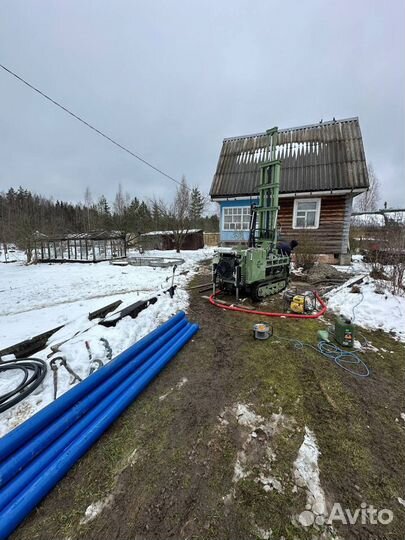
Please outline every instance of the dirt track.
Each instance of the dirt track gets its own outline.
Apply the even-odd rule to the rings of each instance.
[[[347,539],[402,538],[405,512],[395,499],[405,494],[402,475],[405,465],[405,425],[399,414],[403,411],[404,347],[383,334],[365,334],[374,344],[394,353],[369,353],[367,361],[373,371],[371,379],[361,380],[350,376],[314,352],[298,352],[285,342],[277,341],[277,334],[311,340],[322,325],[319,321],[274,321],[275,337],[264,343],[253,342],[250,329],[256,319],[213,308],[193,290],[189,317],[202,326],[194,341],[180,353],[142,396],[114,425],[15,533],[13,539],[160,539],[171,538],[244,539],[265,538],[271,529],[275,539],[320,538],[321,530],[299,528],[292,523],[293,516],[305,509],[305,492],[294,488],[292,466],[302,441],[305,424],[315,432],[322,455],[320,459],[321,480],[328,502],[338,501],[351,508],[357,508],[361,501],[395,510],[395,519],[390,526],[371,526],[337,527],[341,537]],[[271,427],[257,431],[257,439],[247,445],[249,430],[240,424],[233,413],[235,404],[246,404]],[[274,453],[273,473],[282,485],[282,490],[264,491],[255,478],[262,470],[267,447]],[[245,452],[250,474],[235,481],[235,464],[241,451]],[[107,503],[93,521],[83,523],[85,511],[90,504],[102,500]],[[207,280],[203,273],[195,282]],[[274,418],[281,418],[276,427]]]

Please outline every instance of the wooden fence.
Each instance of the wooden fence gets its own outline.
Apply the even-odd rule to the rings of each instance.
[[[209,246],[218,246],[220,241],[220,234],[219,232],[215,233],[209,232],[211,233],[206,232],[205,231],[203,235],[204,237],[204,245]]]

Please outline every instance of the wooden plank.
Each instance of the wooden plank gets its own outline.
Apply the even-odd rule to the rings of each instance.
[[[65,326],[63,325],[57,327],[35,336],[31,338],[18,343],[0,350],[0,357],[10,354],[14,354],[16,358],[26,358],[30,356],[35,353],[44,349],[49,338],[55,333]]]
[[[122,304],[122,300],[118,300],[105,306],[94,311],[89,313],[88,317],[89,321],[97,318],[103,318],[110,312],[115,310],[118,306]]]
[[[116,325],[118,321],[127,316],[129,316],[132,318],[136,318],[139,313],[151,305],[157,302],[157,297],[153,297],[146,300],[142,300],[135,303],[127,307],[115,314],[99,322],[100,325],[107,327],[111,327]]]
[[[351,278],[350,278],[346,281],[340,286],[329,291],[325,294],[325,298],[329,298],[329,297],[331,293],[335,294],[341,290],[345,288],[348,288],[356,284],[358,284],[362,282],[369,274],[367,273],[363,273],[363,274],[355,276]]]

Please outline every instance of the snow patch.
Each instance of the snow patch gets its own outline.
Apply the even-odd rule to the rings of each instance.
[[[281,482],[274,477],[273,476],[265,475],[261,472],[258,479],[256,480],[259,481],[262,485],[263,483],[263,489],[268,492],[269,491],[275,490],[279,492],[283,492],[283,488]]]
[[[219,416],[221,430],[236,423],[240,432],[241,446],[236,455],[232,480],[234,484],[251,475],[259,469],[254,481],[261,484],[265,492],[273,491],[282,492],[283,487],[280,481],[271,472],[272,465],[276,457],[271,445],[273,436],[283,427],[290,422],[281,411],[272,414],[269,420],[256,413],[250,405],[238,403],[228,408]],[[224,500],[228,500],[236,492],[233,490]]]
[[[246,469],[246,455],[244,451],[242,450],[237,453],[237,455],[234,467],[233,482],[235,483],[248,476],[251,472]]]
[[[172,269],[130,266],[123,269],[105,262],[94,264],[71,263],[67,264],[41,264],[26,266],[19,262],[0,265],[0,348],[4,348],[61,325],[66,325],[49,339],[47,348],[34,355],[49,363],[48,355],[51,346],[70,339],[60,347],[60,352],[66,359],[70,367],[84,380],[88,375],[91,363],[84,342],[89,341],[94,357],[107,363],[106,352],[100,338],[108,339],[114,357],[145,336],[180,310],[186,310],[189,302],[189,294],[185,287],[197,271],[200,262],[212,256],[214,249],[203,249],[194,251],[185,251],[180,254],[185,262],[175,276],[174,282],[178,287],[173,298],[163,292],[171,285]],[[0,437],[53,401],[53,378],[50,368],[43,382],[34,393],[1,415],[0,420]],[[156,294],[159,300],[140,313],[136,319],[125,317],[115,327],[107,328],[88,320],[88,313],[119,299],[123,301],[118,311],[139,300],[147,299]],[[0,382],[0,393],[17,386],[22,376],[14,371],[2,375]],[[63,369],[58,369],[58,397],[71,388],[69,374]],[[175,257],[175,251],[152,251],[147,256]]]
[[[351,293],[350,288],[343,287],[335,291],[333,289],[328,295],[328,307],[332,310],[354,321],[356,325],[373,330],[382,330],[388,333],[391,333],[400,340],[405,342],[405,328],[403,322],[405,318],[405,297],[393,295],[390,291],[386,290],[383,294],[377,294],[378,286],[377,281],[371,278],[367,278],[365,282],[360,285],[361,294]]]
[[[252,428],[258,427],[259,425],[264,423],[264,418],[258,415],[245,404],[237,404],[233,409],[234,413],[237,418],[239,424]]]
[[[297,486],[305,488],[307,493],[307,504],[311,509],[314,514],[320,515],[324,515],[326,510],[326,504],[325,495],[320,483],[318,460],[320,453],[314,433],[305,426],[305,431],[304,440],[298,452],[297,458],[294,463],[294,478]]]
[[[249,436],[249,438],[254,438],[257,436],[256,429],[260,428],[268,435],[273,435],[279,425],[285,418],[280,409],[279,413],[273,413],[269,421],[267,421],[261,416],[257,414],[248,406],[244,404],[237,404],[232,409],[232,411],[240,425],[250,428],[252,431]]]
[[[159,236],[163,235],[172,236],[175,234],[191,234],[195,233],[202,232],[202,229],[185,229],[187,230],[175,231],[171,230],[161,231],[151,231],[146,233],[142,233],[141,235],[142,237],[147,236]]]
[[[178,390],[180,390],[188,381],[189,380],[185,377],[184,377],[174,386],[176,387],[171,387],[169,391],[166,393],[160,396],[159,395],[159,400],[162,401],[166,399],[175,389]]]
[[[183,377],[176,385],[176,389],[178,389],[178,390],[182,388],[188,381],[189,380],[185,377]]]
[[[91,504],[87,507],[85,513],[84,517],[80,520],[80,524],[84,525],[94,520],[106,507],[110,506],[113,501],[113,495],[108,495],[107,497],[101,500]]]
[[[262,528],[255,524],[254,525],[254,532],[257,537],[263,540],[268,540],[272,537],[272,533],[273,534],[271,529],[266,529]]]
[[[139,449],[135,448],[132,453],[128,456],[127,461],[128,466],[133,467],[133,466],[136,462],[138,458],[138,450]]]

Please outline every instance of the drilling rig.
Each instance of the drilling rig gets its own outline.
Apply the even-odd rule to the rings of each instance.
[[[277,224],[279,205],[279,194],[281,167],[281,162],[276,159],[276,151],[278,135],[278,127],[266,131],[269,139],[266,161],[260,165],[259,204],[251,206],[248,247],[219,248],[214,255],[212,270],[213,291],[215,295],[219,290],[234,293],[238,302],[241,293],[249,295],[254,301],[260,301],[266,297],[282,291],[288,285],[290,266],[290,256],[280,253],[277,247],[277,239],[278,235]]]

